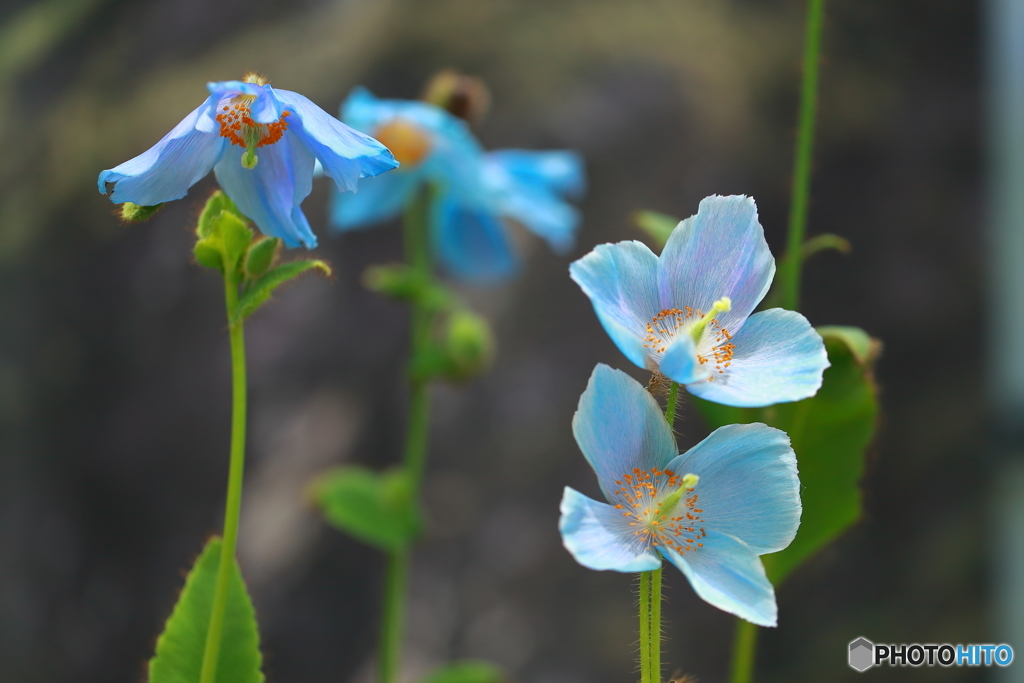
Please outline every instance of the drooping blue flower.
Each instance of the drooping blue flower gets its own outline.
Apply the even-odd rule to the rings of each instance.
[[[681,222],[671,234],[660,257],[639,241],[600,245],[570,266],[570,274],[591,300],[599,320],[620,350],[637,365],[663,374],[703,399],[734,406],[757,407],[803,399],[815,394],[821,384],[823,370],[829,366],[822,339],[801,314],[778,308],[750,314],[767,292],[775,273],[775,264],[764,237],[753,199],[743,196],[711,196],[701,201],[697,214]]]
[[[317,241],[299,205],[311,191],[315,160],[342,192],[355,191],[357,180],[388,171],[398,165],[390,151],[374,139],[343,124],[302,95],[285,90],[275,90],[258,76],[247,76],[246,80],[208,83],[209,97],[151,149],[116,167],[99,173],[98,189],[116,203],[131,202],[148,207],[184,197],[190,187],[213,170],[221,187],[240,209],[264,233],[281,239],[289,246],[315,247]]]
[[[463,120],[435,105],[418,101],[378,99],[364,88],[356,88],[342,107],[342,119],[355,128],[378,138],[391,149],[402,165],[399,171],[362,183],[358,195],[335,197],[331,221],[341,230],[358,229],[397,216],[424,183],[433,184],[439,191],[430,216],[432,246],[441,264],[455,276],[469,280],[497,280],[513,273],[517,265],[516,256],[502,219],[514,219],[546,240],[559,253],[570,249],[579,220],[579,212],[562,198],[581,194],[585,185],[582,162],[576,153],[564,151],[538,152],[507,149],[486,154]]]
[[[562,501],[559,528],[566,548],[580,564],[591,569],[630,572],[652,571],[660,567],[663,557],[681,570],[700,597],[714,606],[762,626],[776,626],[777,610],[773,587],[767,578],[759,555],[776,552],[788,546],[797,532],[801,511],[796,461],[786,433],[759,423],[721,427],[686,453],[680,455],[672,432],[654,399],[642,386],[623,372],[599,364],[594,371],[572,422],[576,441],[596,474],[607,503],[596,501],[566,486]]]

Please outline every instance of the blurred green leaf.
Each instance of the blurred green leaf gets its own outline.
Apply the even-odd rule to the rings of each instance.
[[[787,549],[762,557],[770,579],[777,584],[804,561],[858,520],[861,509],[859,482],[863,472],[864,455],[874,436],[878,407],[871,367],[880,344],[858,328],[840,327],[824,327],[817,330],[822,334],[831,366],[825,372],[821,389],[815,396],[798,402],[779,404],[763,408],[739,408],[712,403],[693,397],[694,402],[713,428],[735,423],[760,422],[787,431],[797,458],[801,484],[802,518],[796,538]]]
[[[467,660],[450,663],[436,670],[422,682],[425,683],[500,683],[506,679],[503,671],[496,666],[488,662],[479,660]]]
[[[149,683],[195,683],[199,681],[221,550],[221,539],[214,537],[208,543],[187,577],[185,585],[163,632],[157,640],[156,653],[149,663]],[[237,564],[234,562],[230,580],[220,649],[217,664],[216,680],[220,682],[241,683],[261,683],[265,680],[261,670],[262,659],[259,649],[259,637],[254,611]]]
[[[397,551],[409,545],[421,528],[420,517],[408,478],[402,469],[394,469],[381,473],[355,466],[347,466],[334,469],[315,480],[310,493],[327,521],[337,528],[370,545],[386,551]]]
[[[452,306],[456,299],[455,295],[442,285],[432,281],[410,266],[402,264],[390,264],[392,265],[371,266],[364,271],[362,279],[365,286],[373,291],[404,301],[417,302],[429,310],[439,310]]]
[[[232,319],[233,323],[246,319],[268,300],[276,289],[283,284],[308,271],[318,269],[328,276],[331,274],[331,269],[326,263],[320,260],[301,260],[282,264],[271,270],[251,284],[240,299]]]
[[[638,210],[632,216],[633,220],[637,226],[651,237],[659,251],[663,248],[669,237],[680,221],[676,218],[662,213],[644,210]]]

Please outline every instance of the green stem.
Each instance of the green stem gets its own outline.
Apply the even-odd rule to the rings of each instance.
[[[738,619],[736,629],[732,659],[732,669],[729,683],[750,683],[753,679],[754,663],[758,633],[758,627],[753,624],[742,619]]]
[[[640,577],[639,604],[641,683],[661,683],[661,613],[662,591],[662,568],[648,572],[642,572]],[[680,384],[672,381],[668,394],[665,412],[665,418],[670,427],[674,426]]]
[[[238,301],[238,282],[236,278],[225,276],[225,296],[229,327],[233,382],[233,404],[229,472],[223,536],[217,578],[202,665],[200,683],[215,683],[218,659],[222,636],[229,584],[235,557],[240,514],[244,463],[246,428],[246,367],[243,322],[231,323]]]
[[[662,568],[650,572],[651,589],[650,602],[651,606],[650,613],[650,667],[651,683],[661,683],[661,613],[662,591]]]
[[[651,572],[642,572],[640,576],[639,601],[640,658],[641,672],[641,683],[651,683],[650,638],[650,594]]]
[[[679,389],[679,384],[675,382],[672,382],[668,393],[665,412],[665,418],[671,428],[674,428],[674,420],[675,420]]]
[[[824,0],[809,0],[803,60],[803,74],[798,129],[796,142],[786,261],[781,277],[782,306],[793,311],[798,308],[803,259],[801,255],[805,236],[810,188],[811,167],[817,100],[820,49],[824,9]]]
[[[421,358],[428,350],[431,328],[431,313],[420,299],[416,298],[412,301],[410,384],[410,410],[403,461],[403,468],[408,478],[410,494],[414,501],[418,500],[426,458],[429,429],[429,380],[420,375]],[[410,553],[406,547],[391,553],[388,560],[380,639],[379,683],[394,683],[397,679],[400,667],[405,607],[405,595],[408,581]],[[404,217],[404,244],[407,260],[424,286],[429,285],[432,275],[427,226],[432,190],[429,186],[424,186],[409,204]]]

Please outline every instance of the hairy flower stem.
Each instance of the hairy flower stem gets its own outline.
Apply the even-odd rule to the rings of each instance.
[[[429,380],[418,373],[422,355],[428,352],[431,323],[431,313],[420,298],[414,298],[412,302],[410,385],[410,408],[403,462],[412,500],[418,500],[426,456],[429,431]],[[407,584],[409,570],[410,550],[406,547],[391,553],[388,562],[380,638],[379,683],[394,683],[397,678],[400,666]],[[432,272],[427,222],[433,194],[432,187],[424,186],[407,207],[404,218],[403,238],[407,261],[425,287],[431,282]]]
[[[791,310],[797,310],[799,305],[801,277],[803,260],[802,256],[809,202],[811,167],[817,100],[820,48],[825,0],[809,0],[803,59],[803,73],[797,138],[796,140],[792,191],[786,256],[780,277],[782,307]]]
[[[225,296],[229,328],[233,383],[233,399],[229,473],[224,525],[217,577],[201,670],[200,683],[215,683],[218,659],[222,636],[228,591],[235,555],[239,524],[245,452],[247,387],[243,321],[239,320],[232,322],[238,302],[239,283],[237,276],[225,275]]]
[[[656,570],[641,573],[639,592],[640,650],[641,683],[661,683],[661,613],[662,591],[662,567]],[[665,418],[671,429],[674,425],[679,391],[679,384],[672,381],[668,394],[665,412]]]

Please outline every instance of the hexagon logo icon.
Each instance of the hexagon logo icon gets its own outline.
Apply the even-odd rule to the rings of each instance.
[[[873,666],[874,644],[863,637],[860,637],[849,643],[849,649],[848,662],[850,667],[860,672],[862,672]]]

